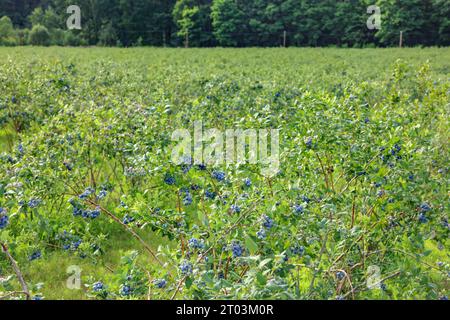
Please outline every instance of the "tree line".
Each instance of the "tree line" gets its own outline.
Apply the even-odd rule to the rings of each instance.
[[[334,46],[353,47],[398,45],[400,31],[406,46],[431,45],[450,46],[450,0],[238,0],[18,0],[0,0],[0,45],[64,45],[143,46],[177,46],[206,47],[214,46],[237,47],[260,46]],[[68,30],[65,23],[69,16],[66,10],[73,3],[81,8],[81,30]],[[368,28],[367,21],[371,16],[367,9],[371,5],[377,5],[381,11],[381,28]]]

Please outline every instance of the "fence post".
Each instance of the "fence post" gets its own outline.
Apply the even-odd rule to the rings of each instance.
[[[403,31],[400,31],[400,38],[399,47],[402,48],[403,44]]]
[[[286,29],[283,33],[283,47],[286,48],[287,44],[287,34]]]
[[[189,31],[187,31],[185,37],[185,48],[189,48]]]

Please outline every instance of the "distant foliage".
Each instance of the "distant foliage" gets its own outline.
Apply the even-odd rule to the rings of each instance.
[[[219,45],[229,47],[261,46],[276,47],[286,44],[288,46],[330,46],[353,47],[380,46],[398,46],[401,30],[405,46],[450,46],[450,1],[446,0],[256,0],[138,0],[131,1],[112,0],[77,0],[82,16],[82,31],[71,30],[78,40],[70,43],[111,46],[131,46],[142,45],[163,46],[183,46],[187,39],[190,47],[207,47]],[[66,31],[67,7],[73,4],[71,0],[43,0],[21,1],[3,0],[0,4],[0,17],[6,16],[10,17],[16,29],[29,28],[38,24],[46,27],[49,31],[52,45],[66,45],[67,41],[63,39],[61,31]],[[381,8],[381,30],[368,30],[366,23],[370,16],[366,9],[374,4]],[[24,44],[17,34],[0,43],[4,45]]]
[[[35,45],[42,46],[46,46],[50,45],[50,34],[48,30],[45,26],[39,25],[35,25],[32,29],[29,35],[29,40],[30,44]]]

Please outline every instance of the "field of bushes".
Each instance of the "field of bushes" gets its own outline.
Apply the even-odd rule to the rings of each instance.
[[[0,299],[251,299],[447,299],[449,292],[449,166],[450,49],[252,49],[60,48],[18,47],[0,49],[0,259]],[[261,175],[259,165],[175,165],[171,160],[173,131],[180,129],[192,130],[194,122],[201,120],[206,129],[280,129],[280,168],[276,175],[269,178]]]

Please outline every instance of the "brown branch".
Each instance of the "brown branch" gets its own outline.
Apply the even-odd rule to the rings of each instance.
[[[92,205],[97,207],[112,219],[118,223],[135,238],[139,241],[146,250],[161,266],[164,266],[163,262],[161,261],[146,242],[130,227],[122,222],[120,219],[106,209],[101,206],[90,200],[87,201]]]
[[[25,281],[21,271],[19,267],[7,248],[6,244],[2,243],[0,243],[2,250],[5,254],[10,262],[14,270],[21,285],[23,293],[24,294],[26,295],[27,300],[31,300],[31,296],[27,285]]]

